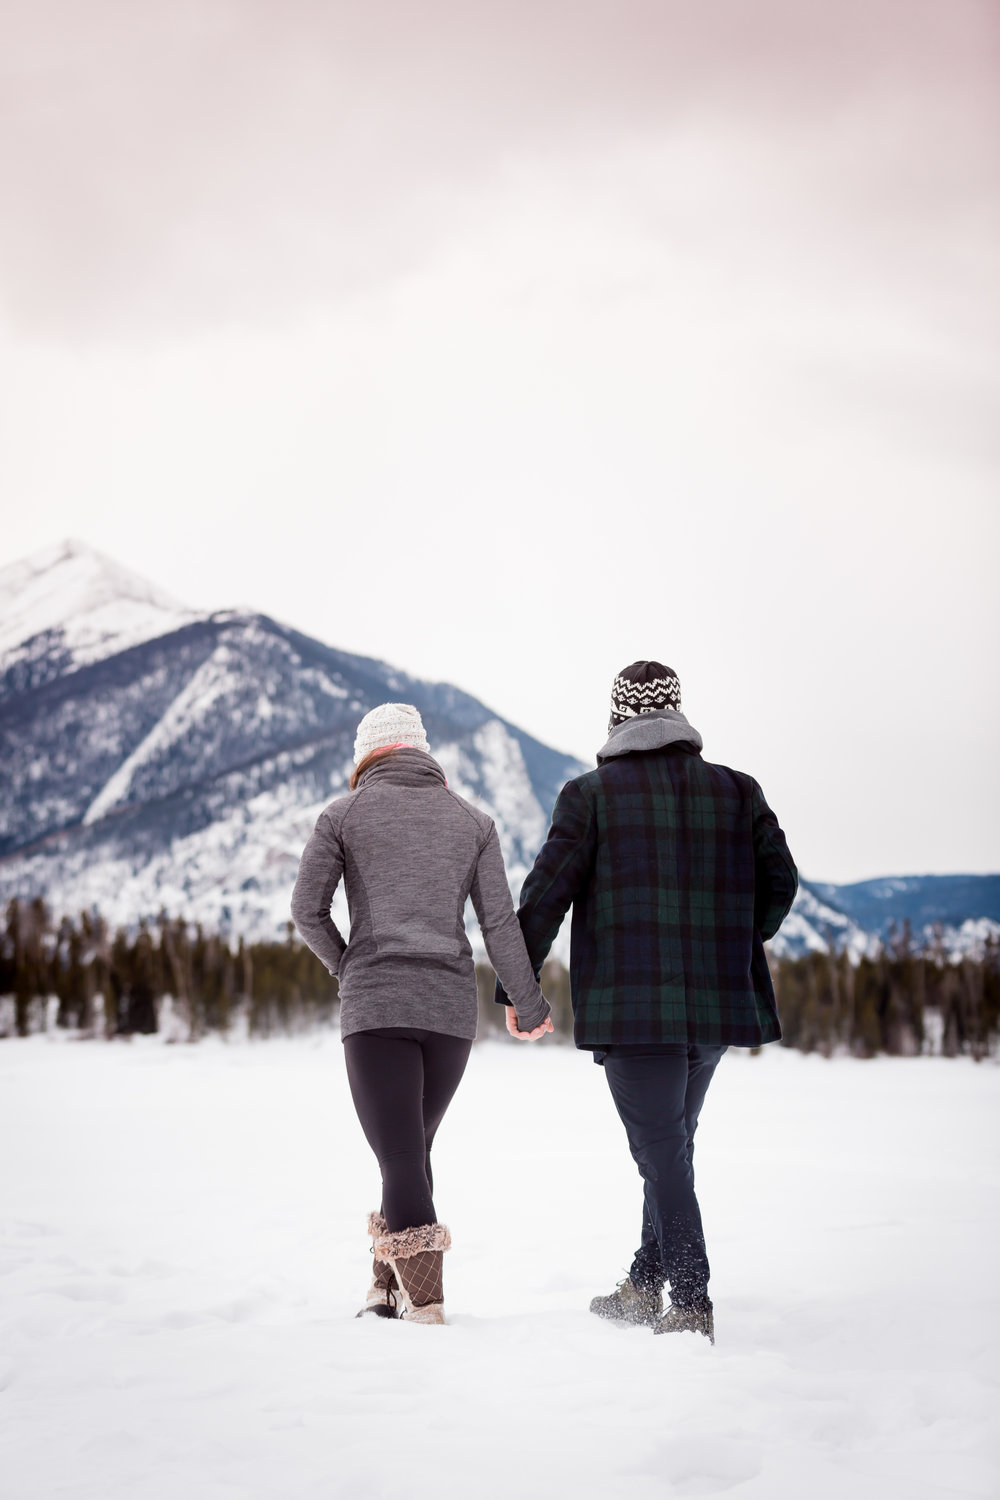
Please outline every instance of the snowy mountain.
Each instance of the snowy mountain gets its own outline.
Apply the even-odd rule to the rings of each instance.
[[[778,957],[796,958],[811,952],[848,951],[853,960],[872,955],[878,949],[879,943],[875,935],[868,932],[836,905],[836,887],[826,886],[827,899],[821,900],[816,893],[816,888],[801,880],[792,909],[775,938],[767,946]]]
[[[932,937],[935,927],[957,929],[974,918],[1000,921],[1000,875],[932,875],[924,876],[891,877],[838,886],[812,883],[811,888],[818,898],[831,900],[841,910],[866,929],[883,937],[888,936],[890,927],[907,922],[916,938]]]
[[[847,951],[853,960],[877,954],[883,946],[903,939],[905,928],[914,949],[937,949],[952,961],[965,957],[981,958],[987,941],[1000,941],[1000,875],[930,875],[911,877],[892,877],[846,885],[801,881],[792,910],[769,947],[777,957],[796,958],[810,952]]]
[[[43,895],[56,915],[96,905],[113,921],[130,923],[161,910],[248,935],[274,934],[286,920],[298,856],[320,809],[348,784],[356,724],[363,713],[386,698],[413,702],[421,710],[432,746],[456,791],[485,807],[496,820],[512,881],[519,883],[544,835],[551,806],[563,781],[583,769],[575,760],[543,745],[456,688],[420,681],[377,661],[337,651],[260,614],[233,611],[203,614],[183,609],[90,548],[71,542],[0,571],[3,626],[1,658],[0,899]]]
[[[777,940],[795,942],[794,918],[801,913],[814,938],[818,935],[857,954],[873,951],[882,943],[900,939],[906,927],[915,947],[941,946],[950,957],[979,956],[987,939],[1000,940],[1000,875],[929,875],[921,876],[895,876],[844,885],[811,882],[801,888],[795,907]],[[832,924],[828,915],[832,912],[837,920]]]
[[[56,916],[96,905],[111,921],[131,924],[160,910],[251,937],[282,931],[300,852],[322,806],[347,787],[357,720],[386,698],[414,702],[424,717],[431,745],[454,788],[494,816],[515,891],[543,839],[553,802],[564,780],[586,768],[542,744],[453,686],[420,681],[379,661],[338,651],[255,612],[192,612],[89,547],[71,541],[0,570],[0,898],[44,896]],[[977,952],[988,934],[1000,935],[1000,877],[925,876],[838,886],[806,881],[772,949],[781,956],[845,948],[855,957],[875,951],[891,926],[907,920],[921,941],[940,931],[950,953]]]
[[[42,551],[0,570],[0,680],[6,689],[37,686],[78,667],[162,635],[196,618],[195,613],[182,607],[141,578],[79,542],[69,541]]]

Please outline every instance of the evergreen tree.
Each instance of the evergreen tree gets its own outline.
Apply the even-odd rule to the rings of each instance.
[[[157,1001],[160,997],[157,992],[158,967],[153,942],[148,928],[143,922],[131,952],[125,1016],[123,1030],[128,1033],[153,1034],[157,1029]]]
[[[850,1041],[851,1050],[855,1056],[872,1058],[881,1050],[882,1040],[880,1013],[882,1007],[883,987],[879,963],[864,956],[860,961],[855,974],[854,990],[855,1000],[853,1011]]]
[[[53,964],[53,988],[59,1002],[56,1019],[56,1025],[66,1028],[80,1028],[84,1026],[89,1008],[89,979],[84,960],[84,932],[70,919],[65,917],[60,924]]]
[[[162,911],[159,920],[160,946],[164,971],[164,990],[173,996],[178,1014],[186,1026],[189,1040],[197,1040],[197,1019],[199,1010],[192,998],[194,982],[190,947],[186,925],[181,919],[173,922]]]
[[[119,927],[110,946],[108,982],[105,1017],[107,1037],[113,1037],[127,1032],[127,998],[131,982],[132,966],[132,951],[126,932]]]

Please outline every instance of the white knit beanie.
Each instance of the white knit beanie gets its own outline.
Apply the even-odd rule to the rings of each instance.
[[[354,749],[354,760],[355,766],[375,749],[402,744],[429,754],[429,746],[420,714],[413,705],[398,703],[386,703],[375,708],[365,715],[358,726]]]

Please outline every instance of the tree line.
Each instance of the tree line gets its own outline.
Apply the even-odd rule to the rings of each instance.
[[[1000,943],[988,938],[982,958],[951,961],[939,942],[927,949],[915,950],[905,930],[877,955],[852,963],[846,954],[811,953],[793,961],[780,961],[771,965],[785,1046],[829,1056],[844,1051],[860,1057],[918,1055],[927,1051],[946,1056],[971,1055],[979,1061],[997,1049],[1000,1012]]]
[[[269,1037],[331,1024],[337,1013],[337,986],[313,954],[298,940],[289,922],[284,941],[235,942],[164,914],[132,931],[112,930],[96,912],[54,922],[43,900],[9,902],[0,936],[0,1036],[25,1036],[52,1026],[83,1036],[111,1038],[159,1032],[174,1041],[196,1041],[207,1033]],[[940,941],[918,950],[905,928],[892,936],[878,955],[852,963],[846,954],[812,953],[794,960],[771,960],[785,1046],[807,1052],[910,1056],[926,1052],[983,1058],[996,1050],[1000,1025],[1000,944],[990,938],[981,958],[951,962]],[[573,1039],[569,974],[552,960],[543,968],[542,985],[551,1005],[557,1040]],[[506,1037],[503,1010],[493,1002],[494,973],[487,964],[477,965],[480,1037]]]
[[[310,950],[296,940],[289,922],[285,941],[231,942],[199,926],[161,914],[155,923],[141,922],[136,931],[114,930],[95,912],[53,923],[42,899],[27,902],[13,900],[7,905],[0,952],[0,1034],[24,1036],[52,1025],[86,1035],[110,1038],[163,1031],[176,1040],[196,1041],[208,1032],[228,1033],[239,1024],[255,1037],[285,1034],[331,1022],[336,1010],[336,984]]]

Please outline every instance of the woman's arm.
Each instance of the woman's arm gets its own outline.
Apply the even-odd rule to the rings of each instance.
[[[550,1008],[532,971],[520,926],[514,911],[495,824],[481,849],[470,893],[490,960],[517,1015],[520,1031],[527,1034],[542,1025],[548,1017]]]
[[[324,812],[319,817],[315,829],[302,854],[291,902],[291,914],[296,927],[303,939],[333,976],[337,974],[341,957],[347,944],[330,916],[331,900],[345,868],[343,848],[328,813]]]

